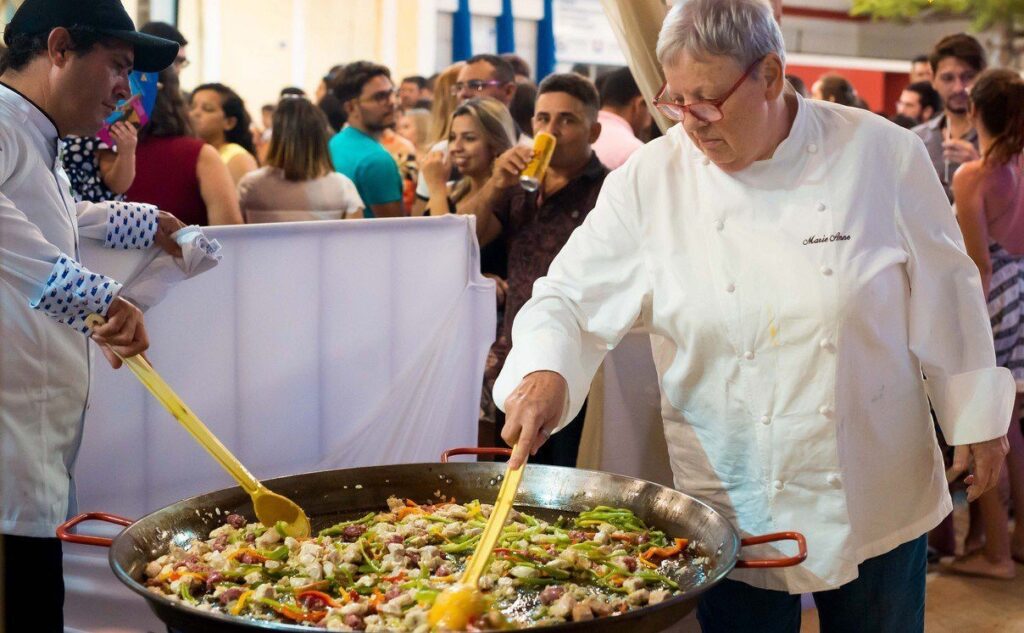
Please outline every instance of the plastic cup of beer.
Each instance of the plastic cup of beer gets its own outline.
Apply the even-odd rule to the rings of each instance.
[[[555,137],[545,132],[539,132],[534,139],[534,154],[532,159],[521,173],[520,178],[521,185],[525,190],[533,192],[538,189],[548,167],[556,145]]]

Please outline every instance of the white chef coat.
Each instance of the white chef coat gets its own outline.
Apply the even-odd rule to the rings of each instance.
[[[771,157],[731,175],[709,161],[677,125],[607,177],[596,207],[560,253],[514,322],[511,353],[493,389],[499,407],[528,372],[553,369],[567,379],[570,398],[561,424],[577,415],[600,361],[642,314],[649,325],[662,392],[664,424],[676,488],[710,503],[746,535],[796,529],[807,537],[809,557],[801,566],[775,570],[738,569],[730,576],[758,587],[798,593],[836,588],[856,578],[858,564],[925,533],[952,510],[926,396],[930,397],[946,438],[952,445],[985,441],[1007,433],[1015,385],[1007,369],[995,367],[992,336],[977,269],[965,253],[961,235],[920,138],[869,112],[801,98],[791,132]],[[744,549],[744,556],[774,554],[764,546]]]
[[[85,314],[93,312],[104,314],[122,285],[102,275],[92,273],[77,263],[79,231],[99,237],[110,248],[149,248],[156,231],[156,209],[151,205],[115,202],[75,204],[58,152],[58,131],[47,115],[18,93],[0,84],[0,533],[39,537],[55,537],[55,527],[65,520],[73,501],[72,467],[80,442],[89,384],[88,339],[83,335]]]

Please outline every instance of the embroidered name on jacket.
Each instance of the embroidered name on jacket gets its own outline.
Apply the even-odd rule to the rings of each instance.
[[[851,240],[851,236],[840,232],[837,232],[827,236],[822,235],[822,236],[813,235],[803,241],[802,245],[810,245],[831,242]]]

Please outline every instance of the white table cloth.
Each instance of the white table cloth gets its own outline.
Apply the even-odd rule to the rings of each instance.
[[[223,260],[214,270],[175,287],[147,315],[151,362],[173,388],[259,479],[309,471],[383,464],[436,461],[444,447],[476,445],[480,390],[486,353],[496,331],[494,283],[480,276],[475,230],[470,218],[452,216],[440,218],[318,222],[210,228],[207,234],[221,243]],[[80,511],[105,511],[135,519],[182,498],[234,485],[227,475],[158,404],[128,371],[113,372],[98,355],[94,363],[91,403],[76,475]],[[71,631],[162,631],[144,602],[117,581],[107,566],[105,549],[65,545],[66,623]],[[129,281],[142,259],[120,263],[96,249],[83,257],[90,267]]]

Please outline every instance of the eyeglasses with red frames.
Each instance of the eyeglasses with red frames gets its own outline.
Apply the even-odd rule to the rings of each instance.
[[[686,114],[689,113],[701,122],[710,123],[719,121],[724,117],[721,107],[750,75],[756,66],[764,59],[760,58],[751,64],[734,84],[722,97],[712,100],[701,101],[688,105],[680,104],[673,101],[666,101],[662,100],[667,88],[667,80],[662,86],[652,104],[669,119],[675,121],[683,121]]]

